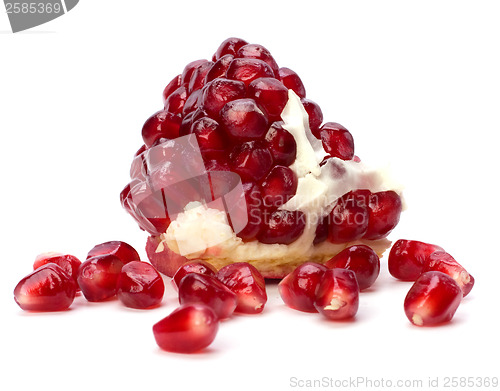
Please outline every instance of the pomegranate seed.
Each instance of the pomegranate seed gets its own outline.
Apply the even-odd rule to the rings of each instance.
[[[48,263],[41,266],[25,277],[17,284],[14,290],[14,298],[17,304],[25,311],[59,311],[66,310],[73,302],[76,292],[77,287],[73,278],[66,273],[59,265],[52,263]]]
[[[147,147],[151,147],[157,139],[164,138],[172,139],[179,137],[179,129],[181,124],[181,120],[180,116],[168,112],[164,110],[161,110],[149,117],[144,124],[142,130],[142,135],[144,142]]]
[[[202,90],[199,90],[199,89],[190,94],[185,103],[182,111],[182,115],[184,116],[192,112],[198,108],[200,106],[202,97]],[[182,126],[182,121],[181,124]]]
[[[212,80],[225,77],[227,69],[234,58],[234,56],[230,54],[226,54],[217,60],[208,72],[205,78],[205,83],[209,83]]]
[[[214,55],[214,60],[218,60],[225,55],[229,54],[235,56],[238,51],[241,47],[248,43],[242,39],[233,37],[225,40],[221,44]]]
[[[124,264],[134,261],[140,261],[140,257],[136,250],[129,244],[125,242],[119,241],[109,241],[97,245],[92,248],[87,255],[87,259],[98,256],[103,255],[113,255],[119,258],[120,261]]]
[[[429,255],[423,267],[423,272],[432,271],[438,271],[446,274],[454,279],[463,291],[463,297],[467,296],[473,288],[475,280],[466,270],[463,266],[462,266],[449,254],[443,250],[439,251],[436,251]]]
[[[271,67],[265,62],[261,60],[249,58],[234,58],[227,69],[226,76],[228,79],[242,81],[247,86],[254,80],[263,77],[275,77],[274,73]]]
[[[249,97],[254,99],[259,105],[263,107],[268,116],[273,120],[279,120],[282,112],[288,100],[288,90],[281,82],[274,78],[264,77],[256,79],[249,84],[248,91]]]
[[[354,245],[343,250],[328,261],[325,265],[329,268],[338,268],[352,270],[355,274],[360,290],[366,289],[373,285],[379,274],[380,270],[380,261],[378,255],[369,247],[365,245]]]
[[[324,216],[326,217],[321,218],[318,223],[315,234],[315,238],[313,242],[314,245],[319,244],[323,242],[328,238],[329,230],[329,221],[328,216]]]
[[[351,318],[355,316],[358,310],[359,304],[359,289],[355,274],[352,270],[342,269],[332,269],[325,271],[317,288],[316,297],[314,304],[315,308],[326,317],[333,320],[341,320]]]
[[[170,315],[158,322],[153,327],[153,332],[156,342],[161,349],[171,352],[180,353],[193,353],[202,350],[211,344],[215,338],[219,327],[217,317],[212,309],[204,305],[197,304],[195,305],[183,305],[174,310]]]
[[[235,140],[240,141],[247,141],[264,137],[268,130],[268,124],[266,116],[253,99],[244,98],[246,99],[238,99],[227,103],[220,112],[220,122],[225,132]]]
[[[241,47],[238,51],[235,57],[244,58],[251,58],[261,60],[268,64],[273,71],[274,77],[279,77],[279,68],[276,62],[269,51],[261,45],[255,44],[248,44]]]
[[[278,165],[272,168],[269,174],[265,178],[261,185],[263,202],[266,207],[276,208],[284,204],[295,195],[298,184],[298,180],[296,175],[290,168]]]
[[[185,85],[189,84],[191,78],[194,72],[201,66],[207,62],[207,60],[203,59],[199,60],[196,60],[191,62],[186,65],[182,73],[181,78],[181,85]]]
[[[299,238],[302,234],[305,228],[306,221],[305,214],[301,211],[276,210],[270,214],[269,219],[263,222],[262,227],[257,237],[260,242],[268,244],[290,244]]]
[[[222,156],[218,155],[217,155],[216,159],[212,159],[208,160],[205,161],[205,169],[208,171],[230,171],[230,168],[228,163]]]
[[[180,74],[176,76],[168,83],[163,92],[163,100],[165,103],[165,101],[181,84],[181,80],[182,74],[181,76]]]
[[[185,103],[188,96],[187,93],[187,88],[182,85],[174,91],[165,101],[164,110],[173,114],[181,114]]]
[[[216,157],[220,155],[224,152],[225,146],[224,134],[220,128],[218,122],[208,117],[203,117],[194,122],[190,131],[196,135],[200,150],[205,157]]]
[[[245,199],[247,207],[247,211],[248,221],[246,226],[236,235],[245,241],[254,240],[260,231],[262,220],[262,212],[261,207],[263,203],[261,192],[259,186],[251,182],[243,183],[243,190],[245,195]]]
[[[165,286],[162,278],[156,269],[149,263],[138,261],[133,261],[123,266],[117,280],[117,297],[127,307],[139,309],[145,309],[155,307],[160,305],[164,294]]]
[[[297,146],[294,137],[287,130],[282,127],[283,122],[273,122],[266,135],[267,145],[273,157],[274,162],[279,165],[288,166],[292,164],[295,160],[297,151]]]
[[[200,260],[194,260],[186,263],[181,266],[173,276],[173,281],[176,287],[179,287],[181,281],[187,274],[194,273],[202,274],[210,276],[215,276],[218,270],[212,265],[207,262]]]
[[[252,181],[257,181],[263,178],[269,171],[273,163],[271,153],[265,146],[263,143],[256,141],[252,141],[243,143],[235,148],[230,155],[230,160],[233,171],[240,175],[243,180]]]
[[[34,271],[35,270],[46,264],[51,263],[56,264],[62,268],[66,274],[70,277],[77,283],[77,278],[78,270],[82,262],[76,257],[72,255],[67,254],[48,252],[50,253],[46,253],[40,254],[36,257],[33,267]]]
[[[364,201],[364,197],[360,196],[359,191],[355,191],[346,194],[338,199],[329,217],[329,240],[333,243],[343,243],[359,239],[364,235],[367,229],[369,221],[369,213],[367,205]]]
[[[320,106],[316,103],[308,99],[300,99],[308,115],[309,119],[309,126],[311,131],[316,138],[321,139],[320,131],[319,131],[321,124],[323,121],[323,114]]]
[[[173,277],[177,270],[185,263],[189,261],[187,258],[170,250],[170,248],[162,243],[160,236],[149,236],[146,243],[146,253],[151,263],[159,272],[171,277]]]
[[[462,291],[460,287],[453,278],[439,271],[429,271],[421,275],[415,282],[409,291],[404,302],[404,307],[406,315],[412,324],[419,326],[430,326],[450,321],[454,315],[462,299]]]
[[[321,126],[319,131],[324,149],[330,156],[339,158],[343,160],[351,160],[354,156],[354,140],[350,132],[340,124],[332,122],[328,122]]]
[[[210,117],[217,119],[219,115],[220,110],[224,107],[226,103],[237,99],[244,98],[246,94],[246,86],[242,82],[233,80],[223,79],[215,79],[203,88],[202,107]]]
[[[83,294],[88,301],[97,302],[106,300],[116,295],[116,288],[118,277],[124,264],[117,256],[109,254],[92,257],[83,262],[79,270],[77,281]]]
[[[405,281],[414,281],[422,274],[425,262],[430,254],[438,250],[443,250],[439,246],[418,241],[400,239],[395,242],[390,251],[388,261],[388,266],[390,274],[396,278]]]
[[[219,319],[224,319],[230,317],[234,311],[237,305],[237,297],[232,291],[214,277],[196,273],[189,273],[179,282],[179,300],[180,304],[204,304],[212,308]]]
[[[196,68],[192,74],[189,83],[188,88],[188,92],[191,93],[203,87],[205,83],[206,76],[211,69],[214,64],[212,61],[206,61]]]
[[[282,82],[287,89],[291,89],[301,98],[306,98],[306,91],[304,86],[299,76],[292,70],[285,67],[279,68],[279,76]]]
[[[369,200],[369,215],[368,226],[364,237],[365,239],[374,240],[380,239],[386,237],[395,227],[399,221],[402,208],[402,203],[401,199],[397,193],[393,191],[384,191],[371,194]]]
[[[306,312],[318,312],[314,305],[318,285],[323,275],[328,269],[326,266],[311,262],[307,262],[297,267],[293,272],[290,273],[279,283],[278,288],[280,295],[286,305],[293,309]]]
[[[251,264],[244,262],[240,262],[227,265],[217,272],[217,278],[235,294],[237,298],[237,305],[235,312],[250,314],[256,314],[262,312],[267,301],[267,297],[264,278],[258,270]]]

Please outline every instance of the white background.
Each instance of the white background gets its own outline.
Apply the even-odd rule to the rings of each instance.
[[[498,376],[498,333],[499,225],[498,145],[500,96],[499,11],[498,2],[390,1],[246,1],[83,1],[65,16],[23,33],[11,34],[6,14],[0,14],[1,245],[0,297],[2,310],[0,353],[3,359],[0,380],[1,389],[96,390],[294,389],[292,378],[305,379],[366,377],[372,380],[422,379],[426,386],[428,378],[460,376]],[[162,307],[149,311],[126,310],[116,301],[91,305],[79,296],[69,312],[50,314],[24,314],[13,301],[12,292],[19,279],[30,272],[35,255],[46,250],[68,252],[83,258],[93,245],[108,240],[124,240],[136,246],[145,260],[145,235],[119,205],[119,193],[127,181],[132,156],[142,143],[140,133],[145,118],[162,107],[162,88],[191,60],[210,57],[222,40],[233,35],[268,47],[280,66],[288,66],[300,74],[310,97],[321,105],[326,120],[340,122],[353,132],[357,153],[365,162],[390,163],[397,177],[404,185],[408,209],[390,239],[407,238],[437,243],[454,255],[476,278],[476,286],[458,310],[452,324],[424,330],[410,325],[401,306],[410,284],[396,281],[387,273],[387,258],[383,257],[381,276],[370,291],[362,294],[359,314],[353,323],[324,322],[319,315],[299,313],[283,306],[275,285],[268,286],[269,300],[262,316],[238,316],[222,323],[216,340],[206,352],[189,356],[161,352],[155,344],[150,327],[176,307],[177,299],[170,285]]]

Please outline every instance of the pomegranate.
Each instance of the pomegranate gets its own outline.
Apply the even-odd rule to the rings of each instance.
[[[97,302],[106,300],[115,296],[117,291],[117,281],[122,268],[125,264],[116,255],[109,254],[95,256],[87,259],[80,267],[77,278],[78,284],[83,294],[88,301]]]
[[[47,253],[42,253],[37,256],[33,265],[33,269],[35,270],[44,265],[48,263],[53,263],[58,265],[65,271],[67,275],[71,277],[77,285],[77,278],[78,270],[82,262],[76,257],[72,255],[52,252]]]

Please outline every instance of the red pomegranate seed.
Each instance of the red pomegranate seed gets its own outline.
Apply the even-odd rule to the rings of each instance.
[[[393,191],[384,191],[371,194],[369,200],[369,215],[368,226],[364,237],[365,239],[374,240],[380,239],[386,237],[395,227],[399,221],[402,208],[402,203],[401,199],[397,193]]]
[[[226,76],[228,79],[242,81],[247,86],[254,80],[258,78],[265,77],[275,77],[274,73],[271,67],[265,62],[261,60],[249,58],[234,58],[230,64],[226,72]]]
[[[184,116],[194,111],[201,105],[202,95],[202,90],[197,90],[192,92],[187,99],[185,103],[182,111],[182,115]]]
[[[196,273],[189,273],[179,282],[179,300],[180,304],[204,304],[212,308],[219,319],[224,319],[230,317],[234,311],[237,305],[237,297],[232,291],[214,277]]]
[[[161,349],[171,352],[178,353],[193,353],[202,350],[211,344],[215,338],[219,326],[217,317],[212,309],[204,305],[197,304],[195,305],[183,305],[174,310],[170,315],[158,322],[153,327],[153,332],[156,342]]]
[[[463,297],[467,296],[473,288],[475,280],[466,270],[463,266],[462,266],[449,254],[443,250],[439,251],[436,251],[429,255],[423,267],[423,272],[432,271],[438,271],[446,274],[454,279],[463,291]]]
[[[177,270],[185,263],[189,261],[187,258],[174,252],[167,246],[162,243],[160,236],[149,236],[146,243],[146,253],[151,263],[159,272],[171,277],[173,277]]]
[[[329,240],[333,243],[343,243],[359,239],[364,235],[367,229],[369,221],[369,213],[367,205],[364,201],[364,197],[359,195],[359,191],[348,193],[338,199],[329,217]]]
[[[328,269],[326,266],[311,262],[307,262],[297,267],[293,272],[290,273],[279,283],[278,288],[280,295],[286,305],[293,309],[306,312],[317,312],[314,303],[316,296],[317,287],[323,275]]]
[[[263,218],[261,209],[263,202],[261,192],[259,186],[251,182],[243,183],[243,188],[247,209],[248,222],[244,229],[237,233],[237,236],[245,241],[249,241],[255,239],[259,232],[261,227]]]
[[[269,208],[276,208],[284,204],[295,195],[298,184],[298,180],[296,174],[288,167],[278,165],[272,168],[268,175],[266,176],[261,185],[262,197],[264,205]]]
[[[120,261],[124,264],[134,261],[140,261],[140,257],[137,251],[129,244],[125,242],[119,241],[109,241],[97,245],[92,248],[87,255],[87,259],[97,256],[104,255],[113,255],[119,258]]]
[[[406,315],[412,324],[419,326],[428,326],[440,324],[450,321],[454,315],[462,299],[462,291],[460,287],[453,278],[439,271],[430,271],[421,275],[415,282],[409,291],[404,302],[404,307]]]
[[[292,70],[285,67],[279,68],[279,76],[282,82],[287,89],[291,89],[301,98],[306,98],[306,91],[304,86],[299,76]]]
[[[182,85],[174,91],[165,101],[164,110],[173,114],[181,114],[186,101],[188,96],[187,92],[187,88],[183,85]]]
[[[202,154],[208,158],[215,158],[224,153],[225,145],[224,134],[220,128],[218,122],[208,117],[203,117],[194,122],[190,131],[196,135],[199,147]]]
[[[116,295],[116,288],[118,277],[124,264],[117,256],[109,254],[105,255],[100,255],[89,258],[82,264],[79,270],[77,281],[80,288],[83,294],[88,301],[97,302],[106,300]]]
[[[422,274],[425,262],[431,253],[443,249],[439,246],[418,241],[400,239],[395,242],[390,251],[388,261],[388,266],[390,274],[396,278],[405,281],[414,281]]]
[[[191,62],[186,65],[182,73],[181,78],[181,85],[188,85],[194,72],[201,66],[207,62],[207,60],[203,59],[199,59],[201,60],[196,60]]]
[[[271,120],[279,120],[282,112],[288,100],[288,90],[281,82],[274,78],[264,77],[256,79],[249,84],[248,91],[248,96],[256,101],[265,111]]]
[[[205,169],[208,171],[230,171],[230,168],[228,162],[223,157],[218,155],[216,159],[209,159],[205,161]]]
[[[329,232],[329,216],[327,215],[319,220],[318,224],[316,229],[315,236],[313,243],[314,245],[319,244],[327,240]]]
[[[147,147],[151,147],[154,143],[156,141],[161,138],[167,138],[171,139],[179,137],[179,130],[181,123],[181,117],[163,110],[157,112],[147,119],[142,128],[142,135],[144,142]]]
[[[224,79],[215,79],[203,88],[202,107],[211,118],[218,118],[219,113],[226,103],[237,99],[244,98],[246,94],[246,87],[243,82],[239,81]]]
[[[248,43],[242,39],[233,37],[229,38],[222,42],[213,57],[214,61],[218,60],[225,55],[229,54],[234,56],[241,47]]]
[[[243,58],[251,58],[261,60],[268,64],[273,71],[274,77],[279,77],[279,68],[276,62],[269,51],[261,45],[257,44],[248,44],[241,47],[237,52],[236,57]]]
[[[17,284],[14,290],[14,298],[17,304],[25,311],[59,311],[66,310],[73,302],[76,292],[77,286],[73,279],[58,265],[51,262],[41,266],[25,277]]]
[[[227,103],[220,112],[220,123],[227,134],[233,139],[239,142],[262,138],[268,132],[268,123],[266,115],[259,107],[253,99],[244,98],[246,99],[238,99]]]
[[[325,271],[317,288],[316,297],[314,304],[316,309],[326,317],[332,320],[341,320],[351,318],[355,316],[358,310],[359,304],[359,289],[355,274],[352,270],[342,269],[332,269]]]
[[[133,261],[123,266],[117,280],[117,297],[127,307],[139,309],[145,309],[155,307],[161,304],[165,288],[163,280],[157,270],[149,263],[138,261]]]
[[[209,83],[212,80],[225,77],[227,69],[234,58],[234,56],[230,54],[226,54],[217,60],[208,72],[205,78],[205,83]]]
[[[33,267],[34,271],[35,270],[46,264],[52,263],[56,264],[62,268],[66,274],[72,278],[76,284],[77,278],[78,270],[82,262],[76,257],[72,255],[67,254],[48,252],[50,253],[46,253],[40,254],[36,257]]]
[[[188,92],[192,94],[194,91],[198,90],[204,86],[205,82],[206,76],[211,69],[214,64],[212,61],[206,61],[196,68],[192,74],[189,83],[188,88]]]
[[[365,245],[354,245],[343,250],[328,261],[325,265],[329,268],[338,268],[352,270],[355,274],[360,290],[366,289],[373,285],[379,274],[380,270],[380,261],[378,255],[369,247]]]
[[[258,270],[251,264],[244,262],[240,262],[227,265],[217,272],[217,278],[237,296],[237,305],[235,312],[250,314],[256,314],[262,312],[267,301],[267,297],[264,278]]]
[[[163,92],[163,100],[165,103],[165,101],[181,84],[181,79],[182,75],[180,74],[176,76],[168,83]]]
[[[173,276],[173,281],[176,287],[179,287],[180,282],[187,274],[194,273],[202,274],[210,276],[215,276],[218,270],[212,265],[207,262],[200,260],[194,260],[186,263],[181,266]]]
[[[237,173],[246,181],[257,181],[263,178],[269,171],[273,163],[271,153],[265,146],[263,143],[256,141],[251,141],[243,143],[235,148],[230,155],[230,163],[233,171]]]
[[[262,227],[257,237],[261,243],[272,244],[290,244],[299,238],[302,234],[304,230],[306,222],[305,214],[301,211],[275,210],[277,211],[272,212],[268,218],[263,221]]]
[[[286,166],[290,165],[295,161],[297,150],[297,146],[294,138],[291,133],[282,127],[283,122],[273,122],[266,135],[267,145],[273,157],[275,164]]]
[[[319,131],[321,124],[323,121],[323,114],[321,109],[319,105],[313,101],[306,99],[300,99],[309,117],[309,123],[310,129],[313,134],[316,138],[321,139],[320,131]]]
[[[324,149],[330,156],[339,158],[343,160],[351,160],[354,156],[354,140],[350,132],[340,124],[332,122],[328,122],[322,125],[319,131]]]

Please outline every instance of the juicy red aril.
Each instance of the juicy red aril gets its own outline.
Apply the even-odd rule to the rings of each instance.
[[[244,181],[257,181],[263,178],[269,171],[273,163],[270,151],[265,147],[263,143],[256,141],[252,141],[243,143],[235,148],[230,155],[230,163],[233,171],[240,175]]]
[[[181,84],[181,79],[182,75],[180,74],[176,76],[168,83],[163,92],[163,100],[165,103],[165,101]]]
[[[268,218],[264,220],[262,227],[257,237],[260,242],[268,244],[290,244],[299,238],[302,234],[305,228],[306,221],[305,214],[301,211],[275,210],[277,211],[272,212]]]
[[[220,112],[220,123],[227,134],[232,138],[239,141],[249,141],[249,140],[262,138],[268,132],[268,124],[266,116],[253,99],[244,98],[246,99],[238,99],[227,103]]]
[[[324,264],[329,268],[338,268],[352,270],[355,274],[360,290],[366,289],[373,285],[379,274],[380,270],[380,261],[378,255],[369,247],[365,245],[354,245],[343,250]]]
[[[90,258],[83,262],[79,270],[77,281],[80,288],[83,294],[88,301],[97,302],[106,300],[116,295],[116,288],[118,277],[124,264],[116,255],[100,255]]]
[[[323,275],[328,269],[326,266],[311,262],[307,262],[297,267],[293,272],[290,273],[279,283],[278,288],[281,298],[287,306],[293,309],[306,312],[317,312],[314,303],[316,296],[317,287]]]
[[[199,89],[204,86],[205,82],[206,76],[212,67],[214,63],[210,61],[206,61],[196,68],[192,74],[189,83],[188,88],[188,92],[192,94],[195,91]]]
[[[404,308],[406,315],[412,324],[419,326],[430,326],[450,321],[454,315],[462,299],[462,291],[460,287],[453,278],[439,271],[430,271],[421,275],[415,282],[409,291],[404,302]]]
[[[174,114],[181,114],[185,103],[188,96],[187,93],[187,88],[182,85],[174,91],[164,102],[164,110]]]
[[[332,122],[328,122],[321,126],[319,131],[324,149],[330,156],[339,158],[343,160],[351,160],[354,156],[354,140],[350,132],[340,124]]]
[[[189,84],[190,81],[193,74],[196,70],[197,69],[208,61],[204,59],[200,59],[202,60],[196,60],[191,62],[186,65],[182,73],[181,78],[181,85],[188,84]]]
[[[202,107],[212,118],[218,118],[220,110],[224,107],[226,103],[238,99],[246,97],[246,87],[243,82],[239,81],[224,79],[215,79],[203,88]]]
[[[422,274],[425,263],[430,254],[438,250],[443,250],[439,246],[418,241],[400,239],[395,242],[390,251],[388,261],[388,266],[390,274],[396,278],[405,281],[414,281]]]
[[[202,96],[202,90],[196,90],[188,97],[184,105],[182,112],[183,116],[184,116],[192,112],[198,108],[201,102]],[[180,135],[180,130],[179,133]]]
[[[314,245],[319,244],[323,242],[328,238],[329,230],[329,217],[328,215],[319,219],[318,224],[316,228],[315,235],[313,242]]]
[[[300,99],[308,115],[309,119],[309,126],[311,131],[316,138],[320,139],[321,137],[319,130],[322,122],[323,122],[323,114],[321,109],[319,105],[313,101],[306,99]]]
[[[137,251],[129,244],[125,242],[119,241],[109,241],[97,245],[92,248],[87,255],[87,259],[97,256],[104,255],[113,255],[119,258],[120,261],[124,264],[134,261],[140,261],[140,257]]]
[[[159,272],[171,277],[175,274],[178,269],[185,263],[189,261],[186,257],[176,253],[167,246],[162,243],[159,236],[149,236],[146,243],[146,252],[152,264]]]
[[[59,266],[64,270],[64,272],[76,282],[78,272],[81,262],[78,258],[72,255],[67,254],[53,253],[44,253],[37,256],[34,263],[33,268],[35,270],[46,264],[51,263],[57,264]]]
[[[117,297],[124,305],[131,308],[142,309],[151,308],[160,305],[163,297],[165,288],[162,278],[156,269],[149,263],[138,261],[133,261],[123,266],[117,280]]]
[[[436,251],[429,255],[424,265],[423,272],[432,271],[438,271],[446,274],[454,279],[463,291],[463,297],[467,296],[473,288],[475,280],[466,270],[463,266],[462,266],[449,254],[442,250],[440,251]]]
[[[295,195],[298,184],[298,180],[296,174],[288,167],[278,165],[272,168],[268,175],[266,176],[261,185],[261,189],[264,206],[271,208],[276,208],[284,204]]]
[[[271,120],[278,120],[288,100],[288,90],[281,82],[274,78],[265,77],[254,80],[250,83],[248,89],[248,93],[249,97],[254,99],[263,108]]]
[[[230,54],[226,54],[220,58],[213,64],[211,68],[208,72],[205,77],[205,84],[215,79],[225,77],[227,69],[234,58],[234,56]]]
[[[242,81],[247,86],[254,80],[263,77],[275,77],[274,73],[271,67],[265,62],[261,60],[249,58],[234,58],[230,64],[226,72],[226,76],[228,79]]]
[[[219,325],[217,317],[212,309],[204,305],[197,304],[195,305],[183,305],[174,310],[170,315],[158,322],[153,327],[153,332],[156,342],[161,349],[171,352],[180,353],[192,353],[204,349],[212,343],[217,333]]]
[[[218,60],[225,55],[229,54],[235,56],[239,49],[243,46],[249,44],[244,40],[239,38],[231,37],[222,42],[213,57],[214,61]]]
[[[230,168],[228,162],[221,156],[217,156],[217,158],[215,159],[209,159],[205,160],[205,169],[208,171],[230,171]]]
[[[151,147],[154,143],[156,141],[161,138],[167,138],[171,139],[179,137],[179,130],[181,123],[181,117],[178,115],[170,113],[164,110],[161,110],[149,117],[144,124],[142,130],[142,135],[144,142],[147,147]]]
[[[297,146],[294,138],[291,133],[282,127],[282,122],[273,122],[266,135],[266,142],[275,163],[280,165],[287,166],[291,165],[295,161],[297,150]]]
[[[41,266],[20,281],[16,286],[14,290],[14,298],[16,302],[23,310],[30,311],[59,311],[66,310],[73,302],[76,292],[77,287],[74,279],[67,274],[59,265],[53,263],[49,263]]]
[[[180,282],[187,274],[194,273],[203,274],[211,276],[215,276],[218,270],[212,265],[207,262],[200,260],[194,260],[186,263],[181,266],[173,276],[173,281],[178,288],[180,283]]]
[[[260,189],[258,185],[251,182],[243,183],[243,188],[247,210],[248,221],[246,226],[236,235],[245,241],[249,241],[255,239],[260,230],[262,222],[262,212],[261,208],[263,203]]]
[[[220,128],[218,122],[208,117],[204,117],[199,119],[192,124],[191,133],[195,133],[200,150],[205,157],[209,158],[221,155],[225,148],[224,134]]]
[[[363,197],[359,197],[358,192],[349,192],[338,199],[332,211],[329,216],[329,240],[333,243],[343,243],[359,239],[364,235],[368,227],[369,211]]]
[[[316,297],[314,304],[315,308],[326,317],[333,320],[339,320],[351,318],[355,316],[358,310],[359,304],[359,289],[355,274],[353,271],[345,269],[332,269],[325,271],[317,288]]]
[[[292,70],[283,66],[282,68],[279,68],[279,76],[282,82],[287,89],[291,89],[301,98],[306,98],[306,91],[304,86],[299,76]]]
[[[180,281],[179,288],[179,300],[180,304],[204,304],[212,308],[219,319],[228,318],[234,311],[237,305],[237,297],[232,291],[214,277],[206,275],[194,273],[189,273]]]
[[[256,314],[262,312],[267,301],[267,296],[265,286],[265,280],[258,270],[251,264],[244,262],[240,262],[227,265],[220,269],[217,273],[217,278],[235,294],[237,298],[237,305],[235,312],[251,314]]]
[[[401,199],[397,193],[393,191],[384,191],[371,194],[369,200],[369,220],[367,229],[364,235],[364,239],[375,240],[380,239],[387,236],[395,227],[399,221],[402,208],[402,203]]]
[[[268,64],[271,68],[275,77],[279,77],[279,68],[276,62],[269,51],[261,45],[257,44],[248,44],[241,47],[237,52],[236,57],[245,58],[251,58],[261,60]]]

